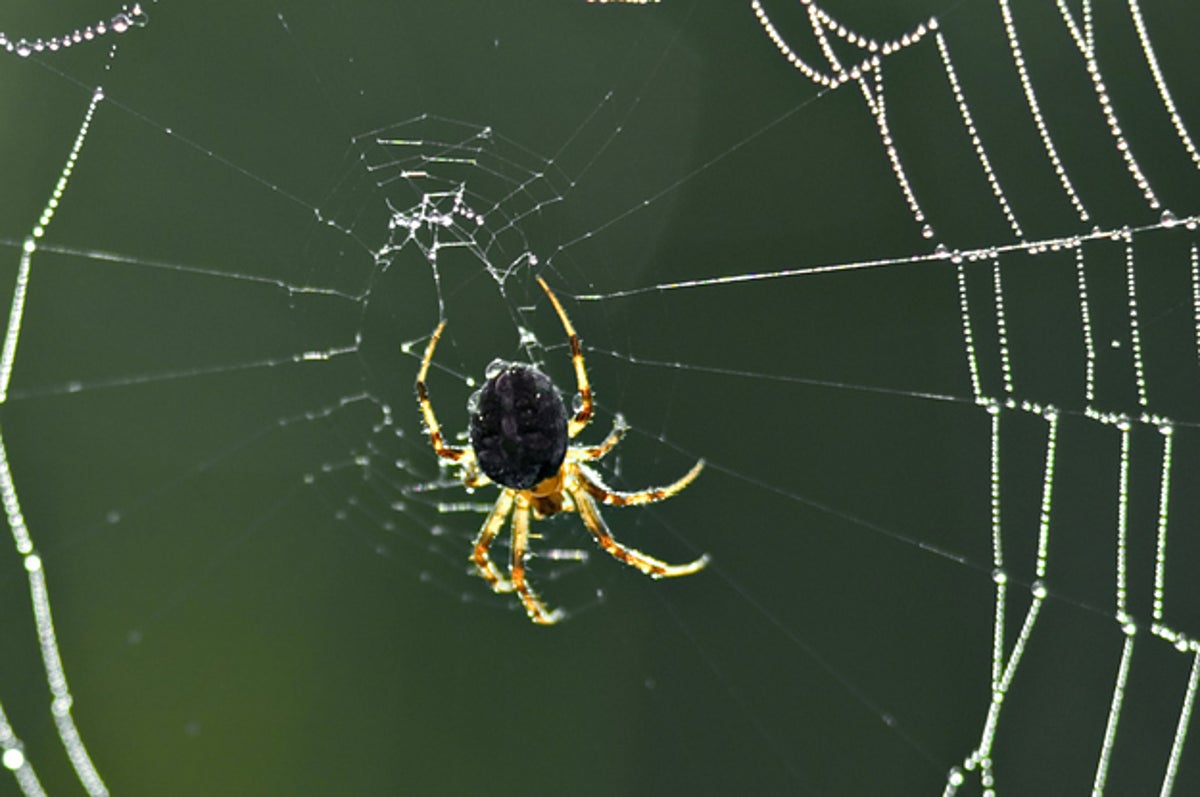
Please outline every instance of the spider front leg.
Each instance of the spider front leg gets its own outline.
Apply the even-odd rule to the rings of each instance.
[[[525,571],[525,558],[528,547],[529,535],[530,507],[528,498],[523,494],[517,494],[513,518],[510,574],[512,585],[520,597],[530,619],[537,624],[547,625],[556,623],[566,615],[560,610],[549,611],[526,580]]]
[[[491,512],[481,528],[474,542],[471,560],[478,572],[489,584],[494,592],[509,592],[513,590],[512,582],[504,579],[492,561],[488,552],[490,547],[503,525],[512,508],[514,500],[513,491],[505,489],[501,493]]]
[[[603,483],[595,471],[582,464],[577,467],[580,485],[592,496],[604,504],[620,506],[633,506],[659,502],[675,495],[684,489],[697,477],[704,467],[704,460],[698,460],[688,473],[675,482],[662,487],[657,487],[635,492],[623,492],[611,489]]]
[[[574,492],[574,499],[577,510],[586,526],[603,549],[612,556],[622,562],[639,570],[654,579],[687,575],[697,572],[708,563],[710,557],[706,554],[691,562],[680,565],[672,565],[621,543],[613,537],[590,494],[580,489]]]
[[[447,323],[443,320],[436,329],[430,339],[416,381],[416,390],[420,407],[432,447],[439,457],[454,462],[460,462],[466,454],[465,449],[445,443],[428,394],[426,379],[436,346]]]
[[[568,337],[572,353],[572,360],[576,374],[578,394],[580,398],[578,406],[568,425],[568,437],[573,438],[589,423],[593,415],[593,398],[582,354],[580,340],[563,307],[544,279],[539,276],[537,280],[551,301]]]

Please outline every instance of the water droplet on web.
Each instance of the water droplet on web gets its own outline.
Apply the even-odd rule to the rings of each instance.
[[[922,227],[921,234],[925,239],[932,239],[934,235],[934,229],[930,224],[926,224]]]
[[[25,764],[26,760],[22,750],[15,748],[11,748],[4,751],[2,758],[3,765],[8,769],[14,771],[22,768]]]
[[[1160,222],[1164,228],[1171,228],[1175,226],[1178,220],[1174,213],[1169,209],[1163,211],[1160,217]]]

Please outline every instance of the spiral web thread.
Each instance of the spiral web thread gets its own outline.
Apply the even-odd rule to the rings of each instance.
[[[1137,650],[1163,643],[1191,662],[1187,677],[1177,685],[1179,708],[1171,749],[1165,753],[1159,795],[1171,795],[1183,754],[1200,676],[1200,638],[1172,623],[1168,598],[1168,531],[1184,526],[1170,515],[1172,465],[1181,445],[1195,447],[1195,419],[1169,417],[1155,411],[1153,384],[1147,370],[1146,336],[1138,302],[1138,240],[1153,233],[1192,238],[1186,260],[1174,266],[1187,268],[1193,289],[1189,299],[1196,322],[1195,355],[1200,358],[1200,271],[1194,234],[1200,219],[1167,211],[1135,153],[1137,144],[1124,129],[1102,71],[1092,3],[1084,0],[1076,11],[1060,0],[1056,9],[1094,92],[1094,100],[1133,188],[1158,219],[1137,227],[1086,228],[1035,241],[1025,240],[1019,205],[1009,196],[974,118],[942,25],[932,17],[892,40],[877,40],[850,29],[810,0],[799,0],[814,37],[811,44],[785,38],[760,0],[749,3],[770,42],[803,77],[829,92],[852,82],[860,88],[901,194],[924,238],[937,238],[902,160],[903,143],[888,124],[884,70],[890,55],[934,42],[950,93],[998,209],[1016,240],[1007,244],[953,251],[939,243],[932,256],[789,270],[768,277],[948,259],[954,268],[968,377],[975,403],[990,417],[990,527],[994,591],[993,639],[987,704],[978,741],[947,774],[944,795],[950,797],[974,778],[987,796],[1000,793],[993,751],[1007,695],[1019,686],[1022,657],[1037,635],[1039,617],[1047,600],[1053,597],[1054,499],[1061,419],[1068,416],[1113,430],[1116,558],[1112,570],[1112,624],[1122,643],[1115,666],[1107,720],[1096,755],[1091,793],[1103,795],[1119,734],[1129,675]],[[1007,267],[1036,256],[1057,264],[1065,254],[1074,260],[1084,379],[1078,387],[1079,407],[1064,408],[1036,398],[1020,380],[1020,363],[1010,349],[1003,276]],[[1004,497],[1011,488],[1001,474],[1006,429],[1022,415],[1039,419],[1044,429],[1040,511],[1031,581],[1015,584],[1004,542],[1017,531],[1004,521]],[[1045,163],[1080,223],[1089,222],[1093,215],[1065,166],[1072,154],[1055,141],[1021,39],[1021,21],[1008,0],[998,0],[999,16],[1030,123],[1039,138]],[[1094,318],[1102,308],[1088,286],[1098,266],[1089,267],[1089,254],[1110,254],[1115,247],[1123,263],[1125,332],[1111,346],[1129,348],[1119,374],[1099,352],[1101,344]],[[1152,467],[1158,472],[1157,518],[1153,575],[1131,572],[1129,561],[1132,471]],[[1127,11],[1164,113],[1168,116],[1186,158],[1176,165],[1183,171],[1200,167],[1197,151],[1152,44],[1152,35],[1137,0],[1129,0]],[[1109,404],[1098,384],[1109,378],[1133,387],[1132,397]],[[1150,590],[1150,617],[1137,617],[1130,608],[1132,590]],[[1138,429],[1150,430],[1159,442],[1157,455],[1132,442]],[[1011,591],[1015,585],[1030,593],[1023,614]],[[985,316],[992,335],[987,352],[978,343]],[[825,67],[801,54],[803,46],[821,52]],[[857,55],[854,62],[837,53],[835,41]],[[991,290],[971,290],[971,284],[987,285]]]
[[[72,715],[73,701],[55,632],[44,562],[38,553],[21,507],[15,480],[0,425],[0,498],[17,553],[27,574],[34,619],[46,681],[51,697],[50,712],[59,738],[82,788],[93,797],[102,797],[110,793],[93,762]],[[105,94],[100,86],[95,87],[75,139],[51,194],[23,244],[0,356],[0,421],[14,367],[30,282],[33,259],[55,215],[85,143],[95,113]],[[139,3],[121,7],[112,17],[55,36],[15,39],[0,31],[0,47],[9,54],[21,58],[57,52],[146,25],[147,16]],[[0,762],[12,773],[23,794],[31,796],[46,794],[21,741],[0,704]],[[110,59],[115,53],[115,43],[109,50]]]

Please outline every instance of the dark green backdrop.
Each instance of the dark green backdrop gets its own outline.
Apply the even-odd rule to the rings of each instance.
[[[771,45],[747,3],[670,0],[643,8],[578,2],[164,2],[148,6],[149,25],[108,43],[0,63],[0,284],[10,287],[20,250],[58,175],[95,84],[107,94],[34,271],[12,390],[0,416],[23,509],[46,562],[60,643],[84,740],[114,795],[526,794],[941,794],[947,771],[977,745],[990,695],[993,600],[988,413],[972,402],[953,264],[937,261],[670,290],[636,290],[681,281],[920,255],[1013,242],[970,148],[931,39],[886,61],[888,111],[907,170],[938,234],[927,241],[907,210],[856,85],[821,94]],[[489,126],[496,136],[476,165],[435,166],[505,207],[538,208],[516,226],[582,331],[601,405],[595,440],[619,410],[634,428],[606,477],[627,488],[672,480],[701,455],[711,464],[691,489],[664,506],[605,513],[621,538],[675,561],[707,550],[713,566],[679,583],[654,583],[597,553],[584,565],[539,562],[543,596],[576,615],[556,629],[537,629],[465,571],[478,514],[437,512],[437,501],[490,500],[495,491],[416,490],[437,475],[411,396],[417,351],[440,317],[433,270],[410,246],[381,271],[369,254],[384,242],[385,205],[350,138],[427,114],[448,118],[399,128],[430,139]],[[1002,794],[1079,794],[1092,782],[1123,639],[1113,619],[1118,433],[1081,416],[1085,360],[1072,254],[1016,254],[1003,259],[1016,396],[1063,406],[1047,603],[1001,718],[994,754]],[[828,2],[828,11],[865,35],[886,39],[937,13],[996,167],[1031,239],[1158,222],[1125,175],[1078,57],[1051,4],[1014,2],[1045,113],[1094,219],[1081,224],[1063,199],[1029,117],[994,3]],[[533,350],[563,385],[572,378],[557,326],[521,262],[501,289],[470,253],[449,249],[438,261],[447,332],[430,386],[449,430],[463,428],[468,384],[493,356],[518,357],[517,312],[549,348]],[[1195,424],[1198,381],[1186,234],[1177,228],[1134,237],[1153,411]],[[1162,110],[1123,6],[1096,8],[1100,60],[1128,132],[1164,200],[1180,217],[1197,213],[1198,177]],[[80,794],[53,728],[21,559],[0,554],[0,700],[50,794]],[[1106,794],[1157,793],[1192,661],[1142,630]],[[1045,423],[1015,410],[1003,414],[1001,490],[1012,579],[1008,642],[1025,614],[1042,489]],[[1101,408],[1135,412],[1121,246],[1089,249],[1101,342]],[[1196,634],[1196,432],[1186,422],[1177,431],[1168,587],[1173,625]],[[1160,440],[1139,426],[1132,459],[1132,611],[1148,626]],[[1146,0],[1146,17],[1184,120],[1199,128],[1193,9]],[[13,38],[57,33],[114,13],[110,2],[5,3],[0,25]],[[967,269],[986,393],[1002,394],[988,262]],[[798,2],[766,4],[788,40],[819,61]],[[575,517],[543,528],[545,547],[588,548]],[[1200,789],[1195,750],[1186,748],[1175,795]],[[522,249],[510,232],[488,255],[503,270]],[[327,362],[290,362],[297,354],[358,347]],[[398,435],[376,427],[387,404]]]

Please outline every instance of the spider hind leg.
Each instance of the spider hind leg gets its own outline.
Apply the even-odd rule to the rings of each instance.
[[[594,400],[586,370],[579,337],[560,302],[543,278],[539,276],[535,278],[549,298],[568,336],[572,354],[572,360],[576,376],[578,396],[579,400],[574,415],[570,420],[568,427],[568,436],[572,438],[588,425],[593,416]]]
[[[429,397],[426,380],[437,344],[446,326],[444,319],[435,330],[430,339],[419,370],[416,382],[416,390],[420,407],[432,448],[440,458],[453,462],[461,462],[467,454],[466,450],[457,446],[446,444]]]

